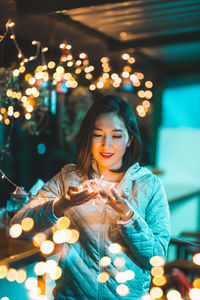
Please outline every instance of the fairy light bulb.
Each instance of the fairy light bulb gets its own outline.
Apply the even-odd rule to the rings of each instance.
[[[34,271],[36,275],[40,276],[44,274],[45,274],[46,270],[46,266],[45,262],[41,261],[41,262],[36,263],[34,267]]]
[[[27,232],[28,231],[29,231],[33,228],[34,224],[34,220],[32,218],[28,217],[27,217],[23,219],[21,223],[21,224],[23,231]]]
[[[113,244],[109,245],[108,249],[112,254],[116,254],[121,252],[122,248],[121,250],[121,245],[120,245],[117,243],[111,243]]]
[[[91,84],[89,87],[90,90],[92,91],[96,89],[96,88],[95,84]]]
[[[106,267],[110,265],[111,263],[111,258],[107,256],[105,256],[101,258],[99,262],[99,265],[103,267]]]
[[[8,269],[7,265],[0,265],[0,279],[2,279],[6,277],[8,270]]]
[[[44,254],[49,254],[53,252],[54,248],[54,243],[52,241],[48,240],[47,240],[43,242],[42,243],[40,247],[40,251]]]
[[[47,260],[45,268],[47,273],[50,273],[48,274],[55,272],[56,268],[57,268],[57,264],[55,260],[51,259],[49,260]]]
[[[10,268],[7,273],[6,277],[8,281],[12,282],[16,280],[17,274],[17,273],[16,269],[12,268]]]
[[[153,298],[158,299],[162,297],[163,295],[163,290],[159,287],[153,287],[152,289],[151,287],[150,294]]]
[[[68,242],[70,241],[72,237],[72,233],[71,230],[67,229],[63,229],[61,230],[56,230],[53,235],[53,239],[56,244],[60,244],[63,243]]]
[[[21,283],[22,283],[26,280],[27,274],[26,275],[26,270],[22,269],[20,270],[18,270],[17,273],[16,278],[16,282]]]
[[[168,291],[166,295],[167,299],[168,300],[181,300],[182,298],[180,292],[176,290],[171,290],[169,291]]]
[[[125,54],[122,54],[122,59],[124,60],[128,60],[130,57],[131,56],[127,53],[123,53]]]
[[[155,267],[160,267],[164,265],[165,261],[163,257],[159,256],[153,256],[150,260],[150,264]]]
[[[62,275],[62,269],[58,266],[54,269],[56,270],[52,270],[54,271],[50,273],[50,275],[51,279],[56,280],[58,280]]]
[[[14,238],[18,238],[21,234],[22,232],[22,228],[20,224],[15,224],[11,226],[9,232],[10,237]]]
[[[124,284],[119,284],[121,285],[117,286],[116,291],[120,296],[127,296],[129,294],[129,290],[128,286],[127,286]]]
[[[15,69],[13,72],[13,76],[18,77],[19,75],[19,69]]]
[[[101,272],[97,277],[97,281],[100,283],[104,283],[109,279],[110,275],[106,272]]]
[[[117,257],[114,261],[114,263],[115,267],[120,268],[124,266],[125,264],[125,259],[122,257]]]
[[[28,278],[27,278],[25,282],[25,286],[28,290],[35,289],[37,286],[37,279],[34,277],[30,277]]]
[[[79,56],[81,59],[85,59],[87,56],[87,54],[85,53],[80,53]]]
[[[39,247],[40,247],[40,246],[46,239],[46,235],[43,233],[37,233],[35,236],[34,234],[33,241],[34,246]]]

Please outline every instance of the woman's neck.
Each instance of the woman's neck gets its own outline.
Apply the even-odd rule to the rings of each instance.
[[[108,170],[99,170],[100,177],[101,176],[103,176],[103,180],[109,181],[112,182],[120,182],[123,177],[125,173],[126,172],[116,173],[112,172]]]

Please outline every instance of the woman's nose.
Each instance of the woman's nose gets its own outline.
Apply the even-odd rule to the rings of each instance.
[[[111,146],[112,142],[112,140],[110,136],[108,135],[106,136],[104,136],[102,143],[104,146]]]

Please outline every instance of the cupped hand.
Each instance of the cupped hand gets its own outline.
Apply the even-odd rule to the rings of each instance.
[[[83,204],[96,197],[97,193],[93,192],[88,192],[90,191],[86,189],[86,190],[81,191],[80,192],[78,187],[71,187],[71,185],[68,189],[67,194],[65,196],[67,200],[66,201],[68,202],[68,206],[73,207],[73,206],[77,206]]]
[[[62,196],[61,198],[54,202],[53,210],[55,215],[58,217],[59,217],[63,216],[65,211],[70,208],[76,206],[83,204],[96,197],[97,193],[93,192],[89,192],[88,190],[80,191],[79,193],[79,188],[77,187],[69,187],[67,192],[66,195]]]
[[[128,203],[128,195],[127,197],[124,193],[120,196],[115,189],[111,189],[111,193],[109,195],[106,191],[102,190],[101,189],[100,194],[103,198],[107,199],[107,204],[111,206],[115,211],[117,211],[120,216],[120,218],[122,221],[126,221],[132,218],[134,214],[134,212],[130,207]]]

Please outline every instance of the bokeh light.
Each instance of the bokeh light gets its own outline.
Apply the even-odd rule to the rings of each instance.
[[[101,272],[97,277],[97,281],[100,283],[104,283],[109,279],[110,275],[106,272]]]
[[[124,284],[119,284],[121,285],[117,286],[116,291],[120,296],[125,296],[129,294],[129,290],[128,286],[127,286]]]
[[[108,249],[111,253],[116,254],[121,252],[121,245],[120,245],[117,243],[111,243],[113,244],[109,245]]]
[[[31,218],[29,217],[27,217],[23,219],[21,223],[22,229],[27,232],[28,231],[29,231],[33,228],[34,224],[34,220]]]
[[[165,261],[163,257],[159,256],[155,256],[150,259],[150,264],[154,267],[160,267],[164,265]]]
[[[22,232],[22,228],[20,224],[15,224],[11,226],[9,232],[10,237],[14,238],[18,238],[21,234]]]
[[[47,255],[48,254],[52,253],[54,249],[54,243],[52,241],[48,240],[47,240],[43,242],[42,243],[40,247],[40,250],[42,253]]]
[[[99,264],[99,265],[103,267],[108,267],[106,266],[110,265],[111,261],[111,258],[107,256],[105,256],[101,258]]]

